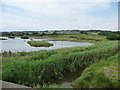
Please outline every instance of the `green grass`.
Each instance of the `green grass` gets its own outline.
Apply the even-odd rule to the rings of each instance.
[[[54,39],[52,40],[62,40],[75,41],[79,42],[83,41],[86,42],[87,41],[92,42],[105,41],[106,41],[106,36],[95,35],[89,34],[91,35],[81,34],[71,34],[65,35],[67,34],[63,35],[51,35],[47,36]]]
[[[89,35],[85,34],[71,34],[57,35],[50,35],[38,36],[40,37],[36,36],[38,37],[34,36],[34,37],[39,38],[48,38],[52,40],[58,40],[67,41],[65,40],[69,41],[82,42],[94,42],[95,43],[103,41],[107,41],[106,36],[104,36],[98,35],[94,33],[92,34],[87,34]]]
[[[81,76],[72,83],[73,87],[78,88],[78,87],[81,88],[87,88],[85,87],[90,88],[117,88],[119,87],[118,82],[119,79],[120,81],[120,78],[118,78],[118,56],[117,54],[114,56],[112,56],[106,59],[103,59],[99,61],[97,61],[89,67],[85,69]]]
[[[53,44],[46,41],[29,41],[27,42],[30,46],[39,47],[46,47],[53,46]]]
[[[111,41],[113,42],[102,42],[97,44],[97,45],[86,47],[81,48],[77,47],[75,48],[52,50],[48,51],[44,50],[44,51],[26,52],[22,52],[18,53],[12,57],[3,57],[3,73],[2,71],[3,80],[12,82],[22,84],[28,83],[29,85],[31,84],[34,86],[38,85],[42,85],[46,83],[51,83],[52,80],[57,80],[62,78],[63,77],[63,73],[68,72],[73,72],[83,67],[87,67],[93,63],[97,60],[99,60],[103,58],[106,58],[118,52],[118,47],[117,42]]]

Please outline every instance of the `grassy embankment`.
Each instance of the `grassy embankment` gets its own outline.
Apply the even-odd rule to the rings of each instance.
[[[69,35],[65,34],[66,35],[51,35],[41,36],[41,37],[45,38],[49,37],[47,38],[53,38],[53,40],[66,40],[71,41],[82,42],[80,41],[85,42],[87,41],[92,42],[105,41],[106,41],[106,36],[96,35],[91,35],[93,34],[88,35],[84,34],[67,34]]]
[[[29,41],[27,42],[30,46],[39,47],[48,47],[53,46],[53,44],[46,41]]]
[[[93,46],[85,47],[77,47],[72,49],[72,48],[56,50],[45,51],[27,52],[22,52],[17,54],[13,57],[9,58],[10,57],[3,57],[3,73],[2,71],[3,76],[3,80],[4,80],[16,83],[23,84],[30,86],[30,85],[35,86],[39,85],[41,86],[45,84],[49,84],[55,80],[57,80],[63,78],[63,74],[65,73],[74,72],[77,70],[82,68],[83,67],[87,67],[95,62],[95,61],[100,60],[100,59],[109,57],[117,53],[118,51],[118,43],[114,41],[108,42],[108,41],[106,42],[100,42],[100,43]]]
[[[119,66],[118,62],[119,64],[118,58],[120,58],[118,54],[114,54],[116,55],[106,58],[108,59],[103,59],[99,61],[95,60],[97,61],[85,69],[80,77],[79,77],[74,81],[71,83],[71,86],[74,88],[82,88],[80,89],[85,88],[120,88],[120,87],[119,83],[120,79],[118,75],[119,75],[119,68],[118,64]],[[44,85],[43,88],[61,88],[61,86],[56,84],[53,84],[49,85]]]
[[[106,59],[103,59],[98,62],[96,62],[89,67],[85,69],[81,76],[78,78],[72,83],[73,87],[78,88],[111,88],[109,87],[113,88],[117,88],[120,87],[118,84],[118,83],[120,79],[118,76],[119,75],[118,72],[118,59],[119,57],[117,53],[115,56],[112,56]]]

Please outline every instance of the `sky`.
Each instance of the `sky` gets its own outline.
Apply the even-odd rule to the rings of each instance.
[[[92,29],[111,30],[118,30],[118,1],[120,0],[1,0],[0,5],[0,30],[3,31],[28,31],[26,30],[31,31],[37,30],[41,31],[48,30],[65,30],[80,29],[85,30]]]

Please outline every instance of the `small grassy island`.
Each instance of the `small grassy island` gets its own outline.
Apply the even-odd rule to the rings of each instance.
[[[8,40],[5,38],[0,38],[0,40]]]
[[[7,38],[11,38],[14,39],[16,37],[14,36],[10,36]]]
[[[46,47],[53,46],[53,44],[46,41],[29,41],[27,42],[30,46],[39,47]]]
[[[27,36],[21,36],[21,39],[29,39],[29,37]]]

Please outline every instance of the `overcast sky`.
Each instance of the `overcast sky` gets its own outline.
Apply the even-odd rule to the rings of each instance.
[[[31,30],[38,30],[42,31],[45,30],[64,29],[99,29],[114,30],[118,30],[118,3],[116,3],[120,0],[1,0],[0,7],[0,13],[1,11],[0,17],[1,15],[0,22],[0,30],[4,31],[19,30],[26,30],[24,31]]]

